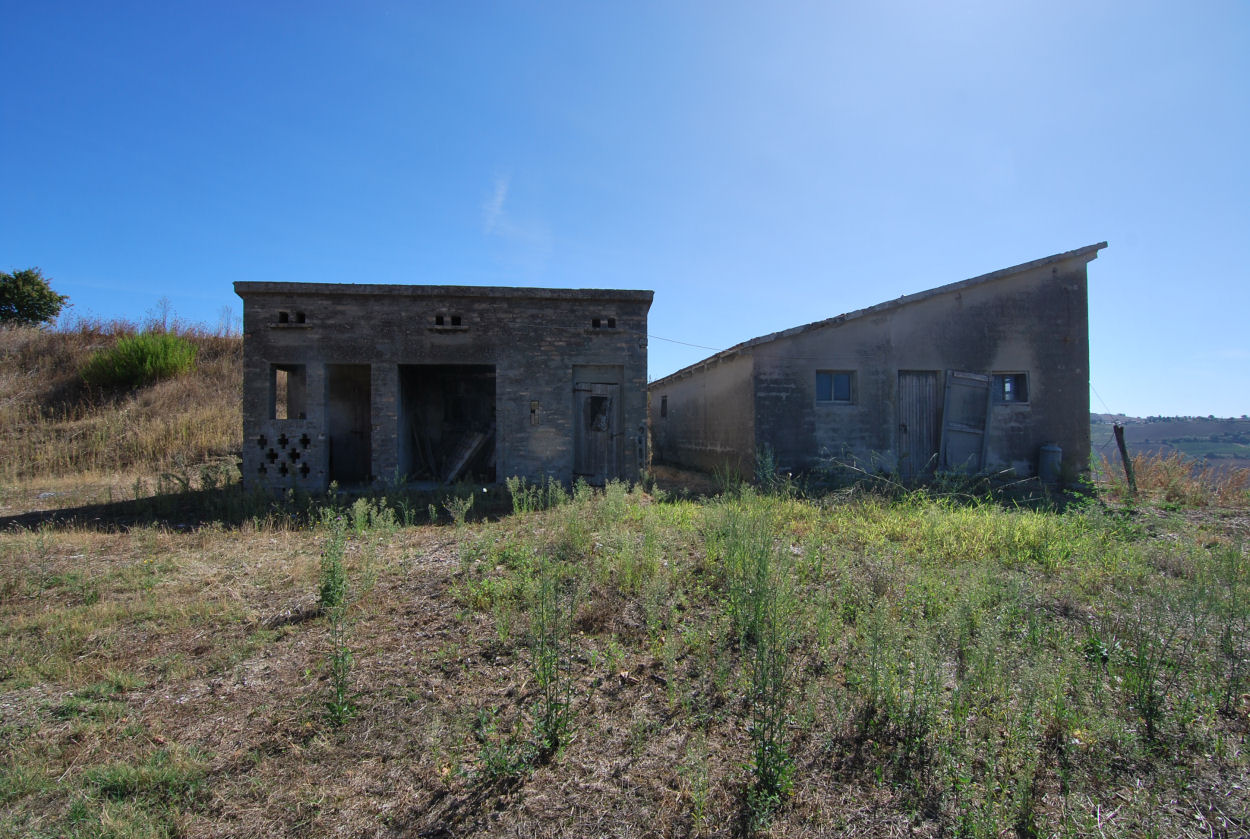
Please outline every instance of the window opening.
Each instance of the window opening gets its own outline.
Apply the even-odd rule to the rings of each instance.
[[[589,396],[585,417],[586,429],[601,432],[607,431],[609,426],[609,409],[612,403],[609,396]]]
[[[592,328],[597,329],[601,328],[601,318],[592,318]]]
[[[444,315],[440,314],[435,316],[435,326],[445,326],[445,319]]]
[[[285,324],[290,322],[290,316],[289,312],[285,311],[278,311],[278,323]]]
[[[539,401],[530,401],[530,425],[539,425]]]
[[[616,319],[610,316],[607,320],[607,324],[608,328],[616,328]]]
[[[816,401],[849,404],[854,402],[854,374],[850,371],[816,371]]]
[[[668,414],[668,399],[667,395],[661,396],[660,410],[660,414],[661,418],[666,418]]]
[[[306,314],[303,312],[295,312],[295,323],[300,324],[306,323]]]
[[[462,320],[460,315],[451,315],[451,325],[454,327],[461,326]]]
[[[997,403],[1025,403],[1029,401],[1027,373],[1009,373],[1007,374],[993,374],[993,400]]]
[[[306,419],[306,365],[272,365],[271,370],[271,418],[277,420]]]

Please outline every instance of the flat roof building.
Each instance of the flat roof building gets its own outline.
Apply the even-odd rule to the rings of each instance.
[[[244,301],[243,479],[246,485],[275,489],[325,490],[331,482],[353,485],[407,481],[447,483],[458,481],[498,482],[510,476],[601,484],[615,478],[637,480],[646,456],[647,317],[654,293],[647,291],[402,285],[236,282],[233,288]]]

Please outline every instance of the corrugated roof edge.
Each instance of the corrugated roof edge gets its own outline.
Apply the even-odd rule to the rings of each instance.
[[[961,281],[907,295],[862,309],[765,335],[742,342],[683,368],[650,383],[648,387],[653,388],[670,380],[680,378],[700,368],[749,350],[756,346],[825,326],[839,325],[848,321],[875,314],[932,297],[953,292],[1053,264],[1084,259],[1086,263],[1096,258],[1099,251],[1108,246],[1107,241],[1066,252],[1056,254]]]
[[[560,289],[515,287],[332,283],[237,281],[233,285],[236,294],[241,297],[264,294],[369,295],[404,297],[457,297],[506,299],[617,300],[636,302],[651,302],[655,293],[650,290],[591,289]]]

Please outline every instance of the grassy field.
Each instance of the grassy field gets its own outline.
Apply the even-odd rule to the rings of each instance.
[[[908,490],[888,482],[809,496],[787,482],[691,497],[672,484],[659,486],[456,488],[441,495],[268,500],[244,494],[218,457],[235,431],[170,444],[157,467],[70,450],[37,469],[6,464],[0,496],[0,836],[42,837],[471,836],[1072,836],[1246,836],[1250,830],[1250,500],[1244,475],[1204,484],[1202,476],[1139,463],[1139,494],[1111,480],[1081,497],[1038,494],[1021,504],[973,486]],[[130,410],[156,396],[142,391],[27,418],[20,445],[67,436],[63,423],[122,422],[95,415]]]

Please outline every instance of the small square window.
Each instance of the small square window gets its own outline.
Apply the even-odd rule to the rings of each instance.
[[[993,401],[997,403],[1025,403],[1029,402],[1027,373],[1008,373],[1006,374],[993,374]]]
[[[445,317],[441,314],[437,314],[435,317],[435,325],[440,327],[445,325]]]
[[[816,371],[816,402],[825,402],[849,404],[854,403],[854,373],[850,371]]]
[[[461,326],[462,320],[460,315],[451,315],[451,326],[456,327]]]

